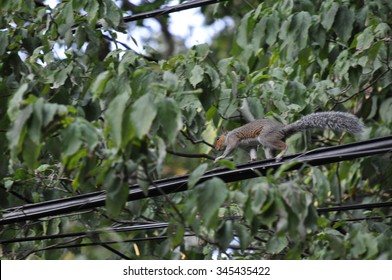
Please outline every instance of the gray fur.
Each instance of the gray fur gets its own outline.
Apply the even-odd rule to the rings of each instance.
[[[248,151],[252,160],[256,160],[256,149],[260,144],[264,147],[267,159],[272,157],[272,151],[277,150],[281,151],[276,157],[276,162],[282,159],[288,148],[285,143],[285,139],[293,134],[303,130],[312,128],[329,129],[337,131],[346,131],[353,134],[361,134],[364,129],[363,123],[355,116],[349,113],[339,112],[321,112],[309,114],[303,117],[299,120],[286,126],[273,120],[267,119],[261,119],[253,121],[245,125],[228,132],[225,136],[224,145],[225,150],[223,154],[215,159],[215,162],[230,155],[238,146]]]
[[[364,131],[364,126],[362,122],[355,116],[349,113],[341,112],[320,112],[318,113],[313,113],[305,116],[299,120],[295,122],[284,127],[283,131],[287,137],[295,133],[306,129],[315,128],[325,129],[326,128],[336,131],[346,131],[352,134],[360,134]]]

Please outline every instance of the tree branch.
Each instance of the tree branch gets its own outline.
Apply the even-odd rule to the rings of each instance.
[[[0,188],[4,190],[4,191],[13,195],[23,201],[30,204],[34,202],[29,199],[23,196],[12,190],[7,190],[7,188],[1,184],[0,183]]]
[[[205,158],[211,160],[215,160],[215,158],[209,155],[202,153],[204,154],[192,154],[176,152],[171,150],[166,149],[167,153],[178,156],[182,157],[193,158]]]
[[[335,109],[337,105],[344,103],[360,94],[360,93],[364,92],[370,88],[373,87],[376,82],[377,82],[384,76],[389,72],[391,71],[391,67],[387,67],[387,69],[377,77],[377,78],[367,85],[367,86],[348,97],[341,100],[335,100],[333,99],[335,103],[332,108],[331,110],[333,110]]]
[[[214,145],[213,145],[209,143],[203,139],[199,140],[195,140],[190,134],[183,131],[181,131],[181,132],[186,139],[190,141],[194,144],[204,144],[214,149],[215,149]]]

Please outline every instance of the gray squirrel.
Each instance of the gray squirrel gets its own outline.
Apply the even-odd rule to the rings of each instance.
[[[260,119],[256,120],[230,131],[225,131],[216,139],[215,148],[219,151],[224,150],[223,154],[215,159],[215,162],[226,157],[230,154],[238,147],[242,148],[248,151],[252,161],[256,160],[256,149],[260,144],[264,147],[266,158],[273,158],[272,150],[282,150],[276,157],[276,161],[280,161],[286,152],[288,148],[285,142],[286,138],[298,132],[312,128],[329,129],[337,131],[345,131],[357,135],[362,133],[364,129],[363,123],[355,116],[349,113],[341,112],[319,112],[309,114],[290,124],[284,125],[274,120],[268,119]]]

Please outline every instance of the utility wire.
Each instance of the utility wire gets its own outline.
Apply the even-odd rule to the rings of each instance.
[[[18,243],[21,242],[59,239],[60,238],[81,237],[85,237],[98,235],[103,233],[114,232],[131,232],[135,231],[148,230],[163,229],[168,227],[169,223],[165,222],[158,223],[152,223],[129,226],[115,227],[105,228],[91,231],[87,231],[79,232],[58,234],[41,236],[34,236],[1,240],[0,239],[0,244]],[[359,204],[346,205],[331,207],[317,208],[316,211],[320,214],[329,212],[346,211],[364,209],[372,209],[377,208],[392,207],[392,202],[381,202],[377,203]],[[348,219],[342,220],[338,220],[332,221],[335,223],[341,221],[358,221],[376,219],[392,218],[392,216],[379,216],[375,217],[367,217]]]
[[[240,165],[235,170],[223,169],[216,169],[208,171],[199,179],[199,183],[203,182],[215,177],[219,178],[225,182],[233,182],[265,175],[270,170],[275,171],[280,167],[287,163],[292,164],[288,170],[296,170],[300,168],[304,165],[316,166],[384,153],[392,152],[392,136],[379,138],[337,146],[321,148],[305,153],[288,156],[284,158],[281,162],[277,162],[273,159],[252,162]],[[2,211],[3,215],[0,221],[0,225],[8,224],[51,216],[80,211],[97,207],[101,207],[105,205],[105,191],[100,191],[66,198],[6,209]],[[147,195],[138,185],[129,186],[128,201],[132,201],[150,197],[160,196],[164,194],[180,192],[188,190],[187,183],[188,179],[188,175],[154,181],[153,185],[149,187]]]
[[[123,243],[140,242],[145,241],[160,240],[164,240],[168,239],[168,236],[164,235],[162,236],[157,236],[147,237],[137,238],[122,240],[101,241],[96,242],[84,243],[73,244],[65,245],[59,244],[58,246],[54,246],[46,249],[46,250],[57,249],[64,249],[80,247],[95,246],[101,245],[104,244],[114,244]],[[193,233],[186,233],[185,232],[184,237],[188,237],[195,236],[195,234]]]
[[[113,232],[128,232],[144,230],[149,230],[156,229],[167,228],[169,224],[167,223],[153,223],[155,224],[148,223],[150,224],[145,224],[130,226],[117,227],[105,228],[97,230],[80,232],[69,233],[59,234],[40,236],[33,236],[21,238],[17,238],[4,240],[0,240],[0,244],[6,244],[19,242],[34,241],[53,239],[64,238],[84,236],[93,236],[104,233]]]
[[[318,212],[321,213],[331,212],[338,211],[359,210],[357,209],[371,209],[375,208],[392,207],[392,201],[388,202],[383,202],[375,203],[361,204],[345,205],[332,207],[320,208],[317,209]]]
[[[111,232],[131,232],[145,230],[149,230],[164,229],[168,227],[170,223],[164,222],[158,223],[152,223],[129,226],[115,227],[106,228],[90,231],[77,232],[69,233],[58,234],[39,236],[33,236],[9,239],[4,240],[0,240],[0,244],[5,245],[5,244],[26,242],[31,241],[51,240],[55,239],[77,237],[83,237],[96,236],[100,234]],[[316,209],[319,214],[322,213],[338,211],[345,211],[363,209],[368,209],[388,207],[392,207],[392,202],[379,202],[381,203],[357,204],[332,207],[318,208]],[[376,220],[392,218],[392,216],[390,215],[384,217],[380,216],[368,217],[355,218],[339,220],[334,220],[333,223],[342,221],[349,222],[353,222],[367,220]],[[145,241],[149,239],[148,238],[141,240]]]
[[[162,15],[166,15],[171,13],[189,9],[201,7],[205,6],[222,2],[226,2],[229,0],[201,0],[197,1],[192,1],[176,5],[163,8],[147,12],[140,13],[133,15],[123,17],[123,21],[126,22],[130,22],[148,18],[162,16]]]

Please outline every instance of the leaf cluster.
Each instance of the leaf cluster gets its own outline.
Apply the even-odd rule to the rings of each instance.
[[[28,1],[5,1],[1,3],[0,36],[0,149],[0,204],[2,209],[102,190],[106,190],[106,207],[22,224],[2,226],[1,240],[101,229],[112,226],[170,222],[166,229],[117,232],[108,231],[103,234],[70,239],[21,242],[2,245],[2,258],[68,259],[73,258],[106,259],[125,255],[135,259],[200,259],[219,258],[242,259],[366,259],[391,258],[390,209],[318,215],[317,207],[346,203],[362,203],[391,200],[391,161],[388,155],[286,173],[286,168],[265,177],[228,184],[216,178],[199,184],[199,177],[214,165],[208,159],[217,155],[210,146],[221,127],[233,128],[245,123],[244,107],[256,118],[271,117],[287,124],[310,112],[331,110],[350,111],[363,119],[367,127],[365,138],[390,135],[392,130],[391,61],[391,5],[388,0],[362,1],[318,1],[292,0],[264,1],[245,13],[235,30],[233,48],[223,59],[206,44],[197,45],[183,53],[165,60],[152,61],[129,50],[121,50],[116,43],[116,33],[124,31],[121,20],[123,13],[111,0],[63,1],[53,9]],[[146,192],[157,179],[190,172],[187,192],[127,202],[129,186],[137,184]],[[322,131],[293,137],[288,140],[291,152],[356,140],[351,136]],[[100,246],[77,246],[90,242],[125,241],[111,245],[113,250]],[[238,151],[234,156],[234,162],[246,161],[248,156]],[[52,248],[62,245],[62,250]]]

